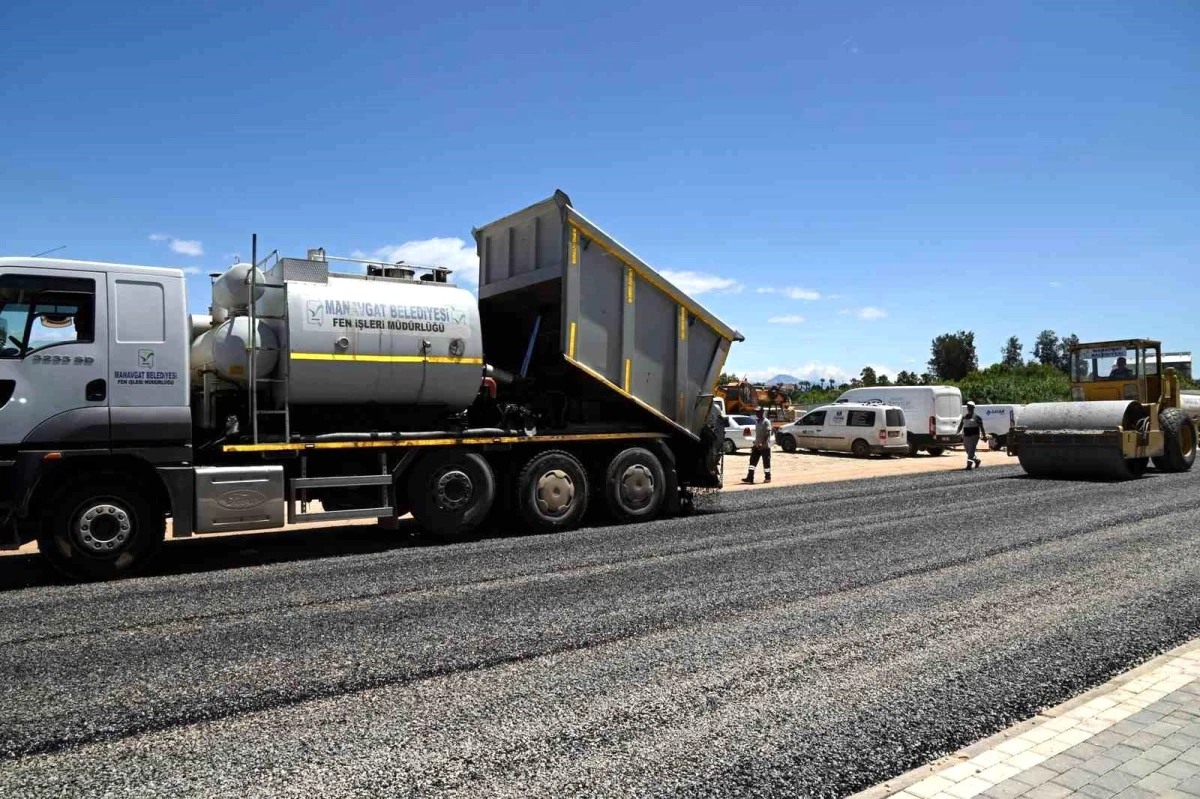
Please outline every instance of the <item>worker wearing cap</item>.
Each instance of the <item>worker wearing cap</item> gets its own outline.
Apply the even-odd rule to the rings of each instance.
[[[749,469],[747,476],[742,482],[749,484],[754,483],[754,475],[757,464],[760,458],[764,461],[764,483],[771,483],[771,439],[772,427],[770,421],[765,418],[765,409],[759,406],[756,410],[755,437],[751,451]]]
[[[966,404],[967,411],[960,421],[959,431],[962,435],[967,459],[967,470],[981,465],[981,461],[976,455],[976,450],[982,436],[986,435],[982,420],[975,412],[975,404],[972,400]]]

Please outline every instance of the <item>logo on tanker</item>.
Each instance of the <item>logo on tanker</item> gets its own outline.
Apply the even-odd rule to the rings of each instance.
[[[323,300],[307,300],[305,306],[304,327],[310,330],[342,332],[349,330],[391,333],[421,333],[440,334],[450,337],[470,338],[470,309],[452,305],[417,305],[365,302],[327,299]]]

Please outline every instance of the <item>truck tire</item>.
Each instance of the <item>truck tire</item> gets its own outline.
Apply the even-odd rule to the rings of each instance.
[[[667,484],[662,464],[652,452],[642,448],[636,447],[623,450],[612,459],[606,472],[605,489],[609,509],[618,522],[648,521],[657,517],[666,495]]]
[[[145,486],[125,476],[113,474],[102,474],[73,479],[52,497],[37,538],[40,552],[56,568],[73,578],[83,580],[107,580],[128,576],[143,568],[158,550],[165,536],[165,514],[156,509]]]
[[[779,437],[779,442],[783,451],[787,453],[794,453],[797,449],[797,444],[796,440],[792,435],[785,434]]]
[[[945,451],[945,449],[941,447],[932,447],[927,449],[928,454],[934,457],[938,457],[942,455]]]
[[[570,530],[579,526],[587,509],[590,489],[586,471],[578,459],[566,451],[550,450],[539,454],[530,459],[522,469],[517,481],[516,511],[529,530],[538,533],[552,533]]]
[[[851,451],[854,456],[860,458],[868,458],[871,453],[869,443],[862,439],[856,439],[852,444]]]
[[[724,444],[724,450],[725,454],[729,455],[733,455],[737,453],[737,447],[735,443],[730,439],[726,438]]]
[[[1164,438],[1164,455],[1154,458],[1154,465],[1158,470],[1166,472],[1185,472],[1191,469],[1196,457],[1197,435],[1195,423],[1182,408],[1168,408],[1160,411],[1159,420]]]
[[[910,440],[908,443],[908,452],[909,456],[914,457],[918,455],[921,451],[919,447],[915,442]]]
[[[476,527],[484,520],[492,506],[496,493],[495,478],[490,466],[482,456],[473,452],[449,450],[429,454],[416,463],[409,477],[408,498],[414,519],[423,531],[438,536],[448,537],[465,534]]]
[[[998,451],[1002,450],[1004,446],[1002,440],[997,435],[990,435],[988,438],[988,446],[990,451]]]

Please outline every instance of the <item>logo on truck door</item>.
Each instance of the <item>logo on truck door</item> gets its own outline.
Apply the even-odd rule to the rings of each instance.
[[[148,349],[143,349],[138,351],[139,367],[143,369],[153,369],[154,365],[155,354],[154,350]]]

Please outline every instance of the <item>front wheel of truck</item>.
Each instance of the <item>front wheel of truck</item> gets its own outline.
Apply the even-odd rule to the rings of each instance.
[[[158,550],[165,536],[165,514],[156,508],[143,486],[121,475],[81,475],[52,496],[43,519],[38,539],[39,550],[56,568],[73,578],[83,580],[109,580],[127,576],[144,567]]]

